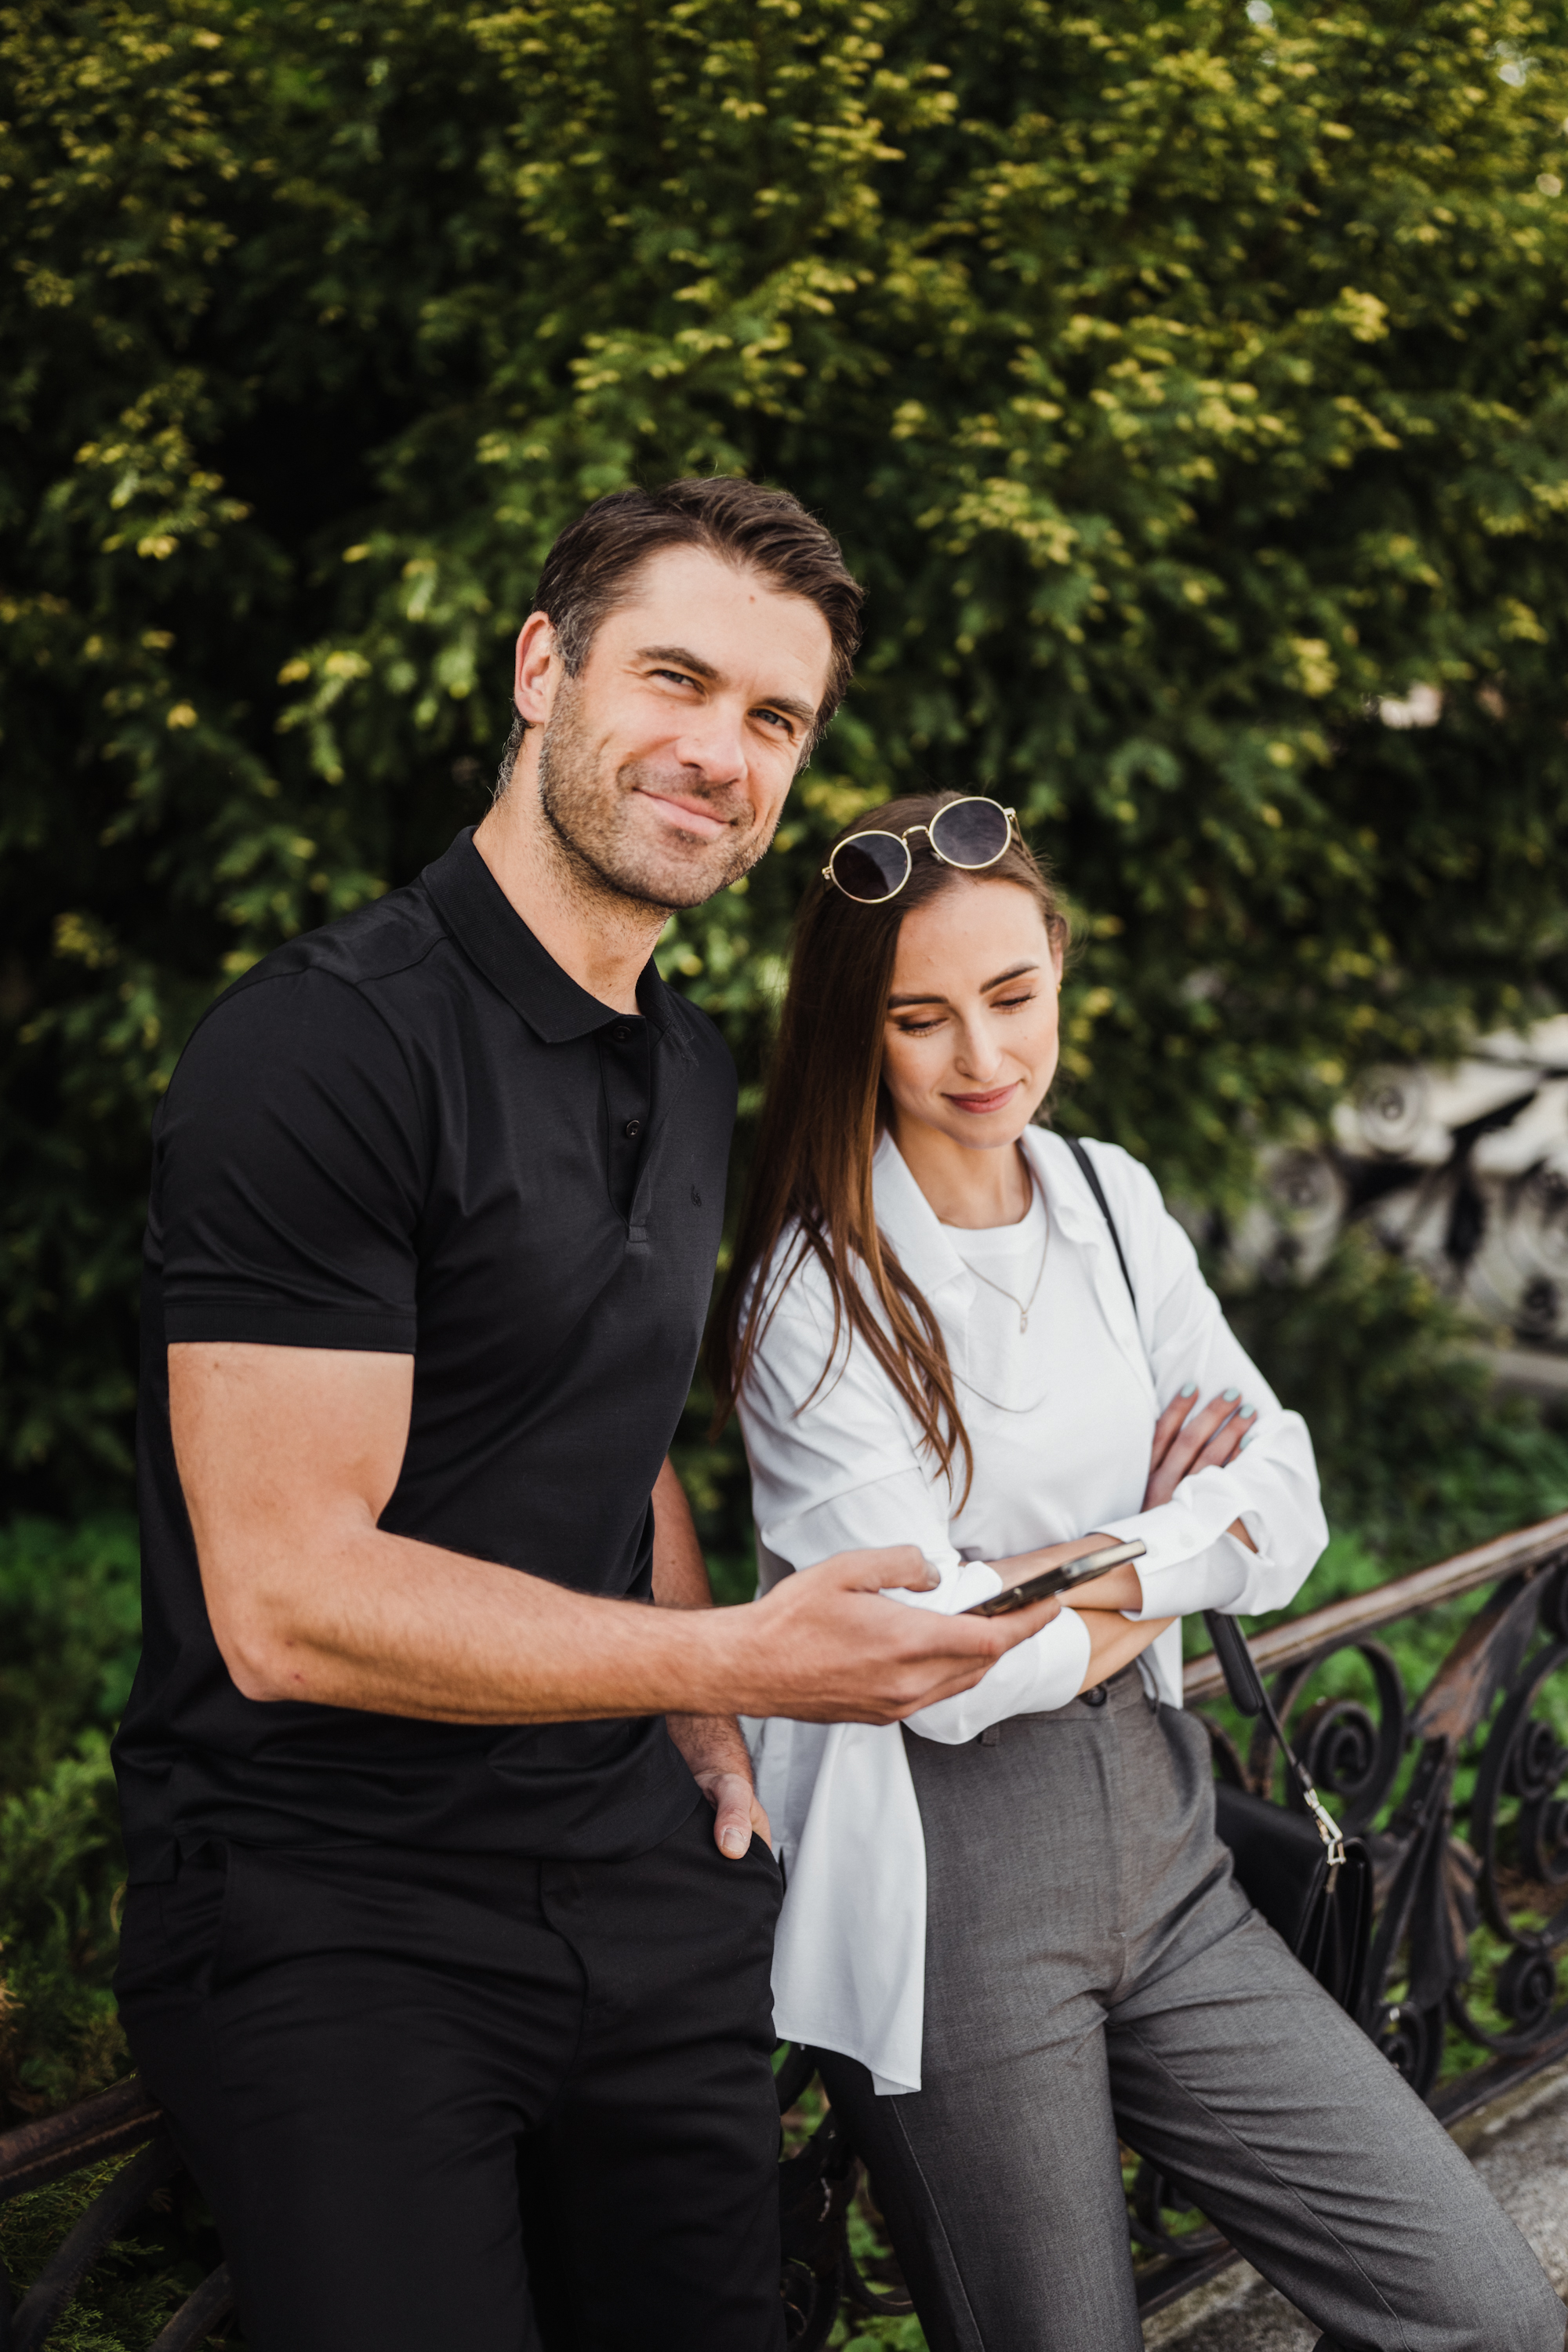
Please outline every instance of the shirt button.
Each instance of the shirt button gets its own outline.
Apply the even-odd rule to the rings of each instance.
[[[624,1132],[627,1139],[635,1139],[642,1132],[642,1120],[634,1118],[626,1122]]]
[[[1081,1695],[1083,1704],[1092,1707],[1103,1706],[1107,1702],[1107,1692],[1105,1686],[1102,1683],[1094,1686]]]
[[[624,1024],[617,1026],[611,1032],[613,1042],[623,1044],[628,1041],[630,1034],[630,1031]]]

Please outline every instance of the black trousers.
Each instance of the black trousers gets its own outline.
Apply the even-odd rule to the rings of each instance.
[[[369,1847],[283,1853],[208,1845],[169,1885],[132,1888],[126,1907],[117,1990],[132,2049],[216,2217],[253,2352],[780,2352],[783,2344],[769,1969],[780,1888],[775,1863],[759,1841],[738,1864],[718,1854],[704,1805],[665,1843],[631,1862],[572,1864],[437,1856]]]

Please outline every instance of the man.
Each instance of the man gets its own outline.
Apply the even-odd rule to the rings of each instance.
[[[969,1683],[1047,1612],[985,1623],[889,1605],[878,1589],[931,1580],[908,1549],[848,1556],[749,1608],[713,1612],[689,1513],[666,1457],[693,1367],[719,1235],[735,1079],[721,1043],[649,961],[662,923],[750,869],[849,676],[860,595],[829,536],[791,498],[734,480],[602,499],[556,542],[517,647],[514,730],[497,806],[412,886],[270,956],[213,1008],[187,1048],[158,1121],[148,1234],[141,1432],[146,1649],[116,1753],[132,1867],[119,1991],[132,2048],[217,2216],[256,2352],[518,2352],[525,2345],[752,2352],[780,2341],[768,1961],[779,1886],[733,1713],[888,1721]]]

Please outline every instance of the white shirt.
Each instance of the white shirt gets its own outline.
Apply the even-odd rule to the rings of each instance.
[[[911,1542],[942,1572],[939,1591],[895,1595],[901,1603],[955,1612],[1001,1588],[987,1561],[1098,1530],[1146,1544],[1139,1568],[1147,1618],[1207,1609],[1254,1614],[1292,1599],[1327,1541],[1310,1442],[1300,1415],[1283,1410],[1226,1325],[1191,1246],[1146,1171],[1114,1146],[1090,1144],[1136,1292],[1136,1315],[1104,1219],[1064,1141],[1033,1128],[1022,1139],[1039,1194],[1024,1223],[985,1234],[942,1226],[888,1137],[879,1146],[873,1171],[878,1224],[938,1318],[975,1460],[963,1507],[920,1444],[914,1420],[868,1352],[842,1334],[831,1366],[832,1305],[825,1275],[808,1255],[774,1298],[739,1407],[752,1472],[762,1589],[847,1549]],[[885,2094],[921,2087],[926,1853],[900,1727],[806,1725],[778,1718],[746,1724],[758,1784],[787,1879],[773,1976],[779,2033],[858,2058]],[[977,1685],[909,1719],[917,1734],[956,1745],[1010,1716],[1063,1706],[1077,1694],[1089,1659],[1083,1620],[1065,1606],[1055,1622],[1006,1654]],[[1187,1477],[1168,1504],[1142,1510],[1154,1420],[1189,1380],[1201,1404],[1230,1387],[1258,1408],[1255,1436],[1233,1464]],[[1182,1643],[1174,1623],[1145,1653],[1148,1675],[1163,1701],[1181,1705]],[[1018,1308],[974,1276],[976,1265],[1021,1303],[1028,1298],[1047,1220],[1051,1238],[1040,1290],[1021,1334]],[[1254,1554],[1225,1531],[1240,1517],[1258,1548]],[[785,1234],[775,1265],[787,1265],[793,1235]]]

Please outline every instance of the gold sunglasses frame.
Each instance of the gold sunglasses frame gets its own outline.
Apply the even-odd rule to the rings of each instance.
[[[912,856],[908,845],[912,836],[923,835],[932,856],[953,870],[973,874],[986,871],[1005,856],[1016,838],[1022,842],[1015,808],[995,802],[990,795],[965,795],[944,805],[931,821],[932,825],[949,814],[969,804],[986,804],[1002,812],[1008,823],[1005,841],[994,856],[978,865],[964,865],[943,855],[931,835],[931,824],[916,824],[899,834],[870,827],[837,844],[821,873],[823,877],[855,904],[871,906],[887,904],[906,887],[912,872]],[[877,836],[898,842],[905,856],[905,872],[898,883],[880,898],[863,899],[845,887],[833,870],[834,861],[841,851]]]

